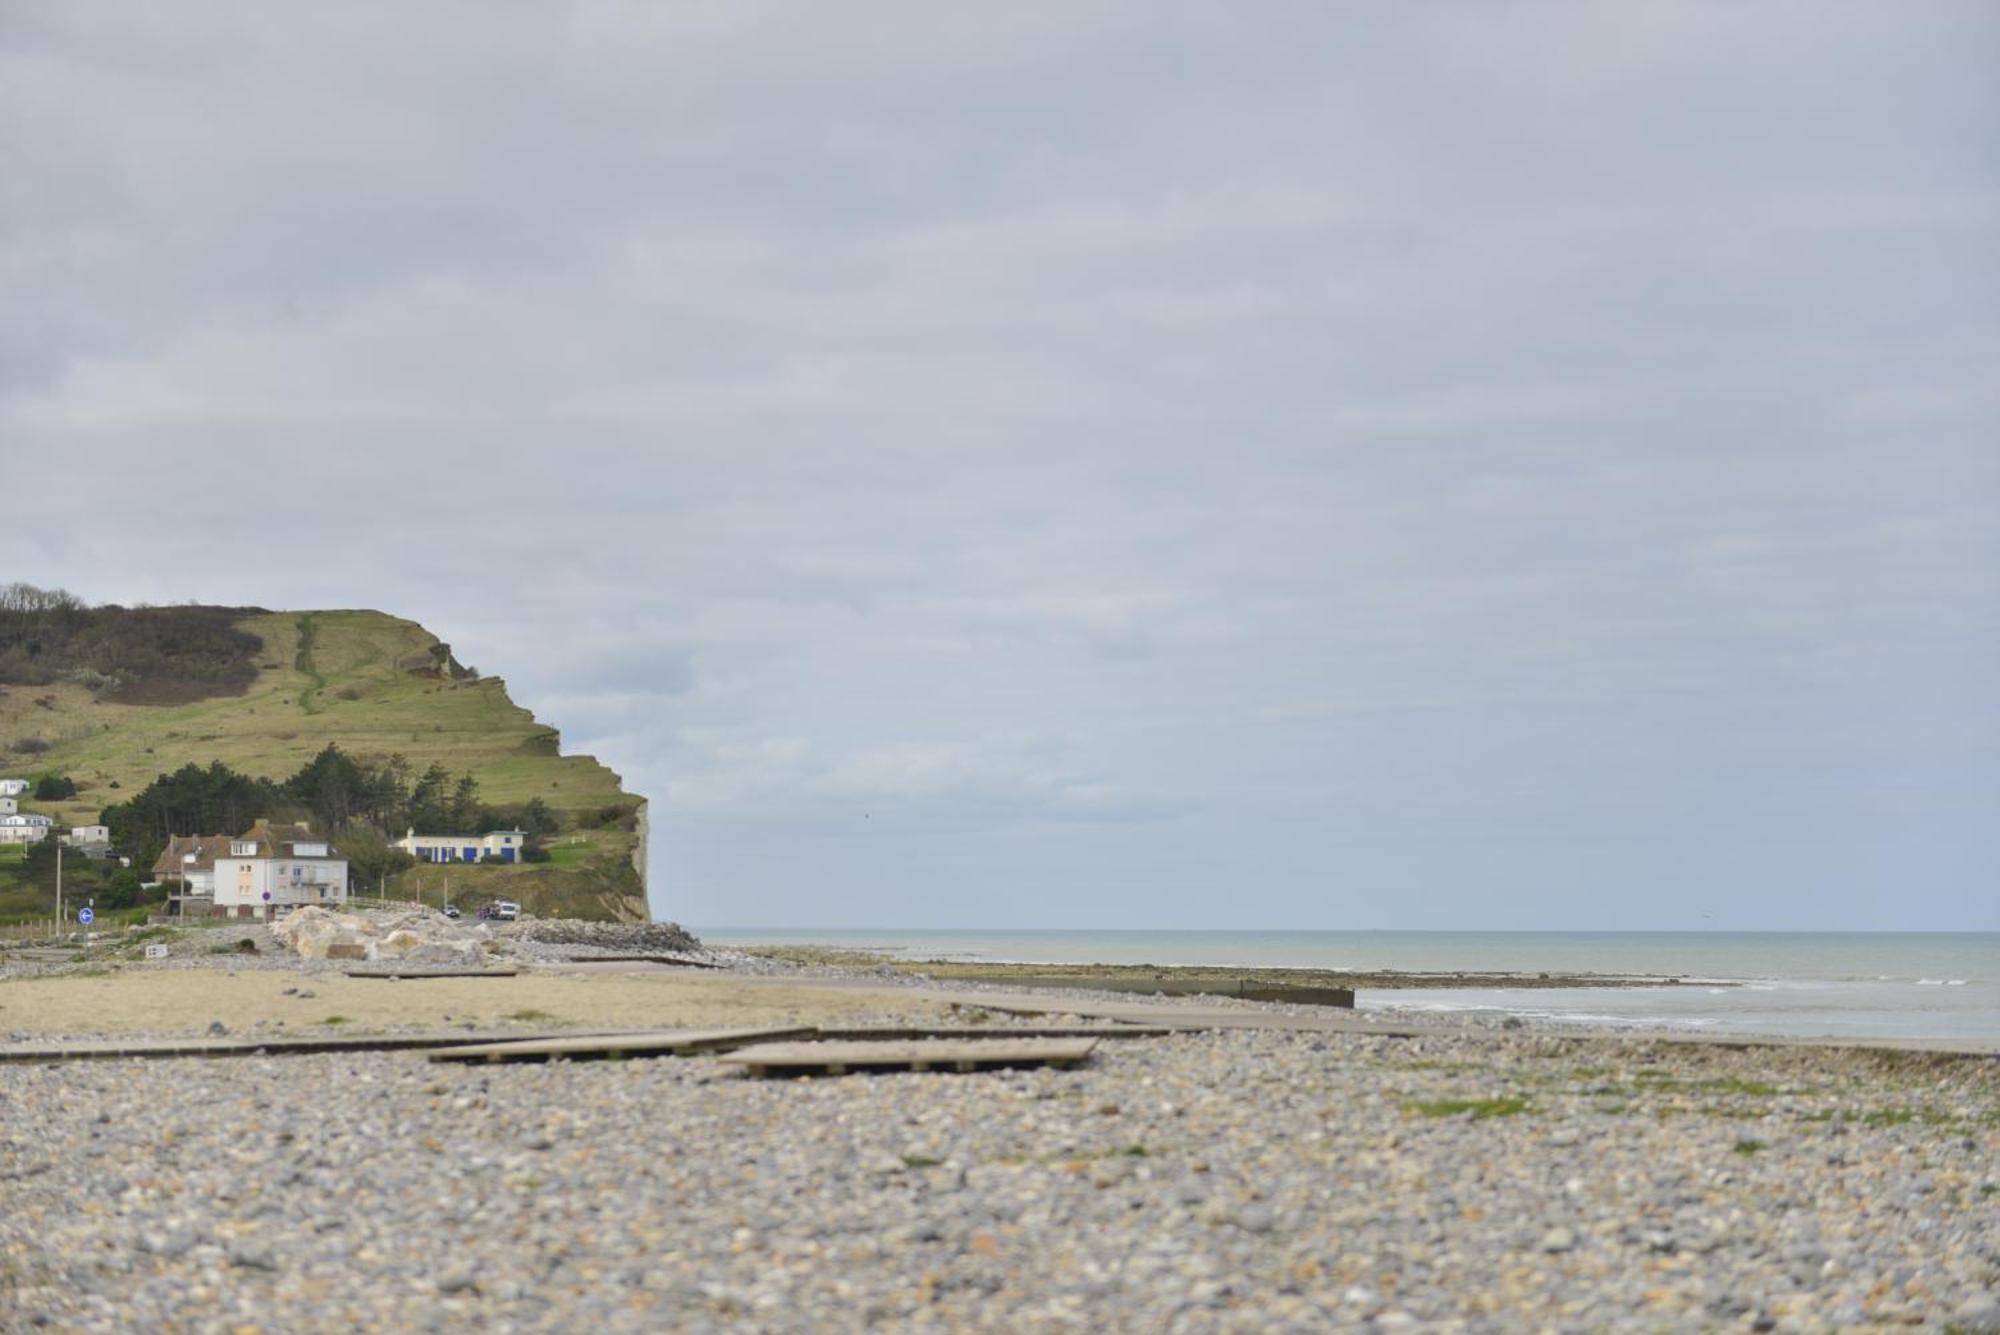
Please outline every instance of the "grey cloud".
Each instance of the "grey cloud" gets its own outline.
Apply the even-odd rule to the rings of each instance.
[[[656,869],[660,909],[698,921],[964,921],[1003,901],[1029,921],[1419,925],[1410,910],[1499,925],[1676,925],[1684,874],[1704,877],[1729,925],[1996,926],[1971,886],[2000,878],[2000,851],[1977,803],[2000,796],[1996,402],[2000,93],[1980,57],[2000,34],[1989,6],[1422,7],[1030,5],[974,14],[921,6],[141,7],[0,6],[0,457],[76,507],[13,505],[0,527],[0,570],[104,598],[382,606],[420,619],[662,803]],[[327,513],[333,553],[234,539],[194,520],[245,475]],[[892,835],[848,829],[854,804],[894,813]]]

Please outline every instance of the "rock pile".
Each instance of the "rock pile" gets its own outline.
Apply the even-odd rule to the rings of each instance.
[[[316,906],[304,906],[272,924],[270,930],[282,946],[303,958],[359,961],[400,960],[419,964],[477,966],[496,948],[484,924],[463,926],[435,912],[415,911],[386,918],[355,914],[341,914]]]
[[[521,939],[545,944],[581,946],[635,953],[695,953],[703,950],[700,940],[675,923],[620,923],[562,919],[537,919],[523,924],[519,933]]]

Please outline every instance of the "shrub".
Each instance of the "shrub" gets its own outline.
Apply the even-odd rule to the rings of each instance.
[[[73,595],[16,584],[0,587],[0,680],[39,685],[71,680],[111,698],[144,698],[148,690],[175,689],[186,699],[240,690],[255,676],[254,658],[263,649],[259,638],[237,629],[234,623],[256,609],[189,605],[172,607],[87,607]]]
[[[125,909],[134,907],[143,902],[145,895],[141,875],[136,869],[122,868],[107,878],[100,900],[106,909]]]

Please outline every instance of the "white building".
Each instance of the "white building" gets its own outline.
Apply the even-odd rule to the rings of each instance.
[[[508,863],[521,862],[527,838],[526,831],[515,829],[489,832],[482,835],[419,835],[412,829],[393,845],[422,861],[437,863],[474,863],[489,855]]]
[[[43,815],[28,813],[0,815],[0,844],[23,844],[36,843],[46,838],[53,823],[52,818]]]
[[[215,858],[212,885],[214,911],[228,916],[253,917],[306,904],[343,904],[348,896],[348,864],[326,840],[315,836],[304,826],[271,825],[261,820],[251,830],[231,840],[227,855]]]
[[[0,795],[0,815],[9,815],[18,813],[19,806],[17,797]]]
[[[0,780],[0,796],[17,797],[24,795],[29,791],[31,785],[29,780],[17,778],[5,778]]]
[[[75,847],[109,845],[111,836],[108,826],[103,824],[72,826],[64,841]]]

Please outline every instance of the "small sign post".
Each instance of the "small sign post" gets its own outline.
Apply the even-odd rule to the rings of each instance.
[[[147,943],[144,948],[145,959],[162,959],[167,957],[169,952],[167,946],[161,943]]]
[[[94,910],[86,905],[78,910],[77,919],[80,925],[89,926],[94,920]]]

